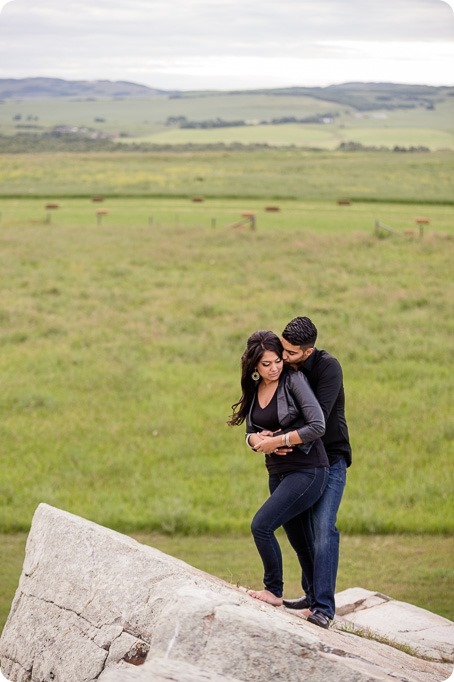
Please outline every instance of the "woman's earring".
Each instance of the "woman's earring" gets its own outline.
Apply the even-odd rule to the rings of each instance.
[[[260,375],[257,370],[254,370],[251,376],[254,381],[259,381],[260,377]]]

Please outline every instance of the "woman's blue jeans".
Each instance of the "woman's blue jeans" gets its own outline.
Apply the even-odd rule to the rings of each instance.
[[[339,534],[336,524],[336,519],[346,482],[346,463],[344,458],[330,467],[327,484],[323,494],[313,507],[297,518],[293,518],[290,522],[286,523],[284,529],[290,542],[298,557],[303,572],[302,585],[313,610],[317,610],[333,620],[335,613],[335,589],[339,558]]]
[[[272,473],[269,478],[270,496],[254,516],[251,526],[253,537],[264,566],[264,587],[278,597],[282,597],[283,591],[283,577],[282,556],[279,544],[274,534],[278,528],[314,505],[324,491],[329,476],[329,467],[313,467],[280,475]]]

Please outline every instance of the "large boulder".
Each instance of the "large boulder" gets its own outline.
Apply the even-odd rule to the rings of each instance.
[[[0,641],[1,672],[12,682],[112,682],[173,680],[179,682],[264,682],[308,680],[312,682],[372,682],[376,680],[392,682],[440,682],[448,678],[453,667],[449,664],[423,659],[343,630],[344,623],[327,631],[310,624],[294,613],[255,601],[242,590],[118,533],[42,503],[36,511],[27,543],[26,555],[18,589]]]

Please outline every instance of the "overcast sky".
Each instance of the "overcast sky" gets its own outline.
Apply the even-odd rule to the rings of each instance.
[[[350,81],[383,81],[445,85],[454,85],[454,22],[453,1],[428,0],[11,0],[0,4],[0,78],[55,77],[71,80],[124,80],[164,89],[219,89],[325,85]]]

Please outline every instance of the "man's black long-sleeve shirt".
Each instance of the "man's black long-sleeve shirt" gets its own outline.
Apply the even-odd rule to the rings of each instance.
[[[306,376],[313,391],[322,409],[325,418],[326,430],[322,439],[331,465],[338,461],[341,457],[345,458],[348,467],[352,464],[352,456],[348,430],[345,414],[345,398],[342,369],[338,360],[325,351],[314,348],[312,354],[298,368]]]

